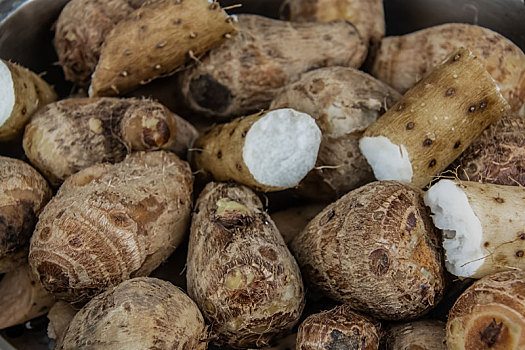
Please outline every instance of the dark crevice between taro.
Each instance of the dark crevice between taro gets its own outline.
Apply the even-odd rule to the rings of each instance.
[[[200,107],[218,112],[222,112],[226,110],[230,104],[233,97],[231,91],[225,86],[216,81],[210,74],[205,74],[191,80],[189,88],[192,98]]]

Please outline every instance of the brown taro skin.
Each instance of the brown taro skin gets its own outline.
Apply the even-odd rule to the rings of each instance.
[[[300,266],[306,281],[314,288],[334,299],[349,305],[355,310],[367,313],[379,319],[392,320],[414,319],[423,315],[435,306],[442,297],[444,285],[444,272],[440,244],[430,218],[429,211],[424,205],[421,191],[409,185],[394,181],[379,181],[368,184],[350,192],[320,212],[291,243],[291,248]]]
[[[56,349],[62,350],[93,349],[120,350],[125,349],[140,349],[161,350],[165,349],[182,350],[205,350],[207,346],[207,328],[201,313],[196,304],[182,291],[177,287],[166,281],[154,278],[144,277],[128,280],[96,297],[83,307],[74,317],[65,335],[62,345]]]
[[[382,350],[447,350],[446,341],[446,326],[445,322],[434,320],[420,320],[411,322],[396,324],[389,326],[382,338],[380,348]]]
[[[33,165],[40,170],[53,186],[57,187],[69,176],[92,165],[104,162],[116,163],[122,161],[131,151],[148,151],[162,149],[171,151],[184,158],[198,134],[195,128],[188,122],[157,102],[149,99],[127,98],[70,98],[46,106],[35,115],[27,126],[24,134],[23,145],[25,153]]]
[[[521,117],[517,115],[504,116],[498,121],[490,125],[460,156],[451,166],[461,180],[488,183],[511,186],[525,186],[525,117]]]
[[[53,43],[59,59],[59,63],[63,68],[66,79],[81,87],[88,87],[100,55],[102,45],[106,37],[117,24],[147,0],[72,0],[66,4],[55,25],[55,35]]]
[[[194,211],[190,236],[187,266],[188,293],[198,304],[211,328],[211,335],[217,345],[227,345],[234,348],[263,347],[287,334],[298,321],[304,306],[304,290],[300,271],[294,259],[269,215],[265,212],[259,198],[247,187],[231,183],[211,183],[207,185],[200,195]]]
[[[285,0],[281,6],[280,11],[280,18],[293,21],[306,21],[327,22],[336,19],[344,19],[353,24],[357,29],[366,44],[370,43],[374,44],[379,42],[385,36],[385,22],[384,15],[383,0]]]
[[[297,335],[297,350],[321,350],[344,349],[367,350],[377,350],[381,336],[379,323],[365,316],[353,311],[348,305],[341,305],[330,310],[311,315],[303,321],[299,328]]]
[[[21,160],[0,156],[0,274],[6,273],[27,261],[29,241],[38,219],[38,215],[47,202],[51,199],[52,193],[50,188],[45,179],[34,169],[29,165]]]
[[[511,111],[525,117],[525,55],[519,47],[500,34],[489,29],[474,25],[458,23],[449,23],[428,28],[401,36],[392,36],[383,38],[371,69],[371,74],[403,93],[409,89],[430,72],[452,52],[461,47],[469,48],[479,59],[501,90],[503,96],[511,107]]]
[[[366,57],[367,49],[355,28],[343,20],[338,20],[326,23],[301,23],[276,20],[254,15],[238,15],[239,34],[213,50],[196,64],[182,73],[180,79],[180,88],[186,105],[193,112],[217,119],[229,119],[267,109],[280,88],[298,79],[300,74],[320,67],[341,66],[359,67]]]
[[[217,1],[199,0],[156,0],[146,2],[143,6],[118,23],[105,39],[96,68],[93,74],[89,92],[90,97],[119,95],[129,92],[158,78],[170,76],[183,69],[185,63],[196,60],[210,50],[220,45],[237,34],[237,24],[234,18],[228,16]]]
[[[449,312],[447,326],[447,348],[451,350],[522,350],[525,345],[525,272],[518,270],[513,270],[499,273],[485,277],[476,282],[461,295]]]
[[[83,303],[110,287],[130,278],[148,275],[177,248],[186,236],[190,218],[193,178],[189,165],[170,152],[158,151],[133,153],[120,163],[114,165],[106,163],[87,168],[69,177],[41,214],[31,241],[29,261],[33,271],[39,278],[45,288],[59,298],[72,303]]]
[[[284,87],[273,100],[270,108],[274,109],[288,107],[307,114],[314,118],[322,133],[322,139],[315,167],[299,185],[296,190],[300,195],[317,201],[322,200],[333,201],[349,191],[375,180],[373,172],[359,148],[359,140],[368,126],[373,123],[402,97],[397,91],[382,82],[367,74],[351,67],[326,67],[304,73],[299,80]]]

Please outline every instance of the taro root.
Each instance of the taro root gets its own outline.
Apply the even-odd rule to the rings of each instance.
[[[206,327],[202,315],[197,306],[185,293],[170,283],[154,278],[143,277],[125,281],[117,286],[94,298],[81,309],[74,317],[65,335],[61,350],[96,349],[118,350],[123,349],[144,349],[205,350],[207,346],[207,336]]]
[[[271,109],[288,107],[308,114],[314,118],[322,132],[322,140],[316,166],[300,184],[297,190],[303,196],[317,200],[334,200],[351,190],[374,180],[373,172],[360,151],[358,143],[365,129],[402,97],[390,87],[367,74],[352,68],[342,67],[328,67],[303,74],[297,82],[285,86],[278,94],[271,104]]]
[[[289,332],[298,321],[304,306],[304,290],[299,268],[272,220],[264,210],[261,201],[249,188],[235,184],[213,183],[208,184],[199,196],[193,217],[190,236],[187,266],[188,293],[198,304],[211,328],[212,337],[217,337],[216,343],[236,348],[257,347],[267,346],[273,341]]]
[[[60,349],[66,332],[69,325],[78,310],[68,303],[63,301],[57,301],[51,308],[48,313],[47,317],[49,321],[47,333],[49,338],[55,340],[55,348]]]
[[[58,56],[59,62],[63,69],[66,79],[82,87],[88,87],[99,58],[102,46],[106,37],[117,24],[140,6],[146,0],[70,0],[61,12],[56,23],[53,43]]]
[[[498,121],[490,125],[460,156],[450,167],[455,170],[459,179],[467,181],[480,181],[486,183],[492,183],[502,185],[516,185],[525,186],[525,137],[525,117],[515,116],[504,116]]]
[[[249,114],[268,107],[280,88],[298,79],[301,73],[322,67],[341,66],[359,67],[366,57],[366,48],[354,27],[342,20],[333,21],[328,23],[300,23],[280,21],[253,15],[239,15],[238,19],[240,31],[238,35],[217,48],[210,51],[209,55],[181,74],[181,89],[187,107],[194,112],[218,119],[228,119]]]
[[[30,239],[38,219],[38,215],[47,202],[51,199],[52,194],[48,184],[42,176],[28,164],[16,159],[0,156],[0,274],[8,272],[20,265],[26,263]]]
[[[0,141],[16,139],[23,131],[25,126],[35,112],[45,105],[56,100],[57,96],[52,87],[45,82],[40,76],[23,67],[11,62],[0,59]]]
[[[383,4],[383,0],[285,0],[281,6],[280,11],[280,17],[287,20],[304,22],[309,21],[326,22],[337,19],[344,19],[354,25],[366,44],[370,42],[373,44],[378,43],[385,36],[385,24]]]
[[[454,275],[462,277],[480,278],[487,275],[510,269],[525,269],[525,187],[506,186],[473,182],[442,180],[428,190],[424,197],[425,203],[432,209],[432,216],[435,226],[443,230],[443,245],[445,250],[446,264],[448,271]]]
[[[344,303],[356,310],[371,314],[380,319],[395,320],[414,319],[426,313],[443,297],[444,280],[440,244],[431,221],[428,210],[424,205],[421,191],[409,185],[393,181],[381,181],[371,183],[350,192],[318,214],[291,243],[291,248],[300,265],[305,279],[314,287],[333,299]]]
[[[297,335],[297,350],[329,350],[336,349],[377,350],[379,345],[380,335],[380,324],[365,316],[355,312],[347,305],[341,305],[330,310],[311,315],[303,321],[299,328]]]
[[[186,237],[192,203],[191,199],[193,179],[189,165],[178,158],[175,154],[163,151],[133,153],[119,164],[100,164],[85,169],[69,177],[42,212],[31,241],[29,260],[31,267],[46,289],[58,297],[72,303],[85,302],[110,287],[130,278],[147,275],[166,259]]]
[[[104,162],[116,163],[122,161],[129,152],[163,149],[174,152],[181,157],[185,157],[188,149],[193,143],[198,134],[195,128],[188,122],[170,111],[161,104],[147,99],[89,98],[71,98],[48,105],[37,113],[26,128],[23,141],[24,150],[31,163],[43,173],[53,186],[58,186],[69,176],[92,165]]]
[[[429,183],[433,177],[443,170],[451,163],[479,136],[486,127],[508,112],[509,107],[493,80],[481,63],[469,50],[461,48],[451,55],[404,95],[402,99],[366,130],[359,144],[361,151],[373,169],[375,177],[379,180],[396,180],[413,183],[416,187],[423,187]]]
[[[55,298],[43,288],[43,287],[34,277],[28,265],[24,264],[4,275],[0,282],[0,304],[2,307],[0,314],[0,329],[23,323],[37,317],[45,314],[55,302]]]
[[[470,24],[450,23],[420,30],[416,32],[401,36],[386,37],[382,41],[371,70],[371,74],[403,93],[409,89],[443,60],[452,52],[461,47],[469,48],[480,60],[498,85],[504,98],[508,101],[513,113],[525,116],[525,55],[519,47],[503,36],[489,29]],[[475,86],[474,80],[471,86]]]
[[[90,97],[119,95],[128,92],[157,78],[173,75],[183,65],[191,59],[203,54],[222,43],[237,33],[237,25],[233,18],[229,17],[221,8],[218,2],[211,2],[207,0],[193,0],[189,1],[171,0],[157,0],[147,2],[118,23],[106,37],[100,53],[100,57],[93,75],[89,91]]]
[[[260,113],[243,118],[238,118],[226,124],[220,124],[208,130],[196,140],[193,148],[192,159],[195,169],[212,175],[215,180],[222,181],[233,180],[260,191],[276,191],[296,186],[315,165],[321,139],[321,132],[315,122],[309,115],[290,109],[279,109]]]
[[[304,229],[309,222],[323,209],[327,206],[324,204],[312,204],[285,209],[271,214],[271,218],[275,223],[284,240],[287,244]]]
[[[475,283],[461,295],[449,313],[447,325],[447,348],[451,350],[522,350],[525,343],[525,273],[521,271],[507,271],[485,277]]]
[[[395,324],[389,327],[386,332],[381,341],[381,350],[447,350],[446,341],[446,325],[444,322],[435,320],[423,320],[399,324]]]

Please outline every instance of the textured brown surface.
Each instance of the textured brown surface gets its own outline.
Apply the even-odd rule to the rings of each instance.
[[[142,349],[159,350],[163,349],[184,350],[205,350],[207,346],[206,333],[206,327],[201,313],[193,301],[182,291],[168,282],[153,278],[134,278],[119,285],[96,297],[83,307],[74,317],[66,333],[61,349],[105,349],[109,350],[132,349]]]
[[[237,33],[237,23],[221,9],[218,2],[211,3],[207,0],[157,0],[148,2],[143,6],[118,23],[112,31],[107,36],[101,51],[100,58],[92,78],[90,97],[110,96],[124,93],[158,78],[173,75],[180,66],[187,62],[193,57],[197,57],[218,46],[224,41]]]
[[[328,67],[303,74],[297,82],[288,85],[281,90],[270,105],[271,109],[288,107],[308,114],[314,118],[323,135],[316,166],[299,185],[298,190],[300,194],[316,200],[334,200],[351,190],[374,180],[372,170],[360,152],[358,142],[365,129],[402,97],[399,93],[385,84],[365,73],[352,68],[340,67]]]
[[[168,151],[133,153],[122,162],[114,165],[102,164],[85,169],[73,175],[66,180],[55,197],[43,210],[31,241],[29,261],[33,270],[39,277],[45,288],[65,300],[72,302],[83,302],[106,289],[132,277],[147,275],[175,250],[186,235],[190,217],[193,178],[188,164]]]
[[[185,71],[181,77],[181,89],[188,107],[198,113],[222,119],[245,115],[268,107],[280,88],[298,79],[301,73],[317,68],[337,65],[344,66],[359,67],[365,58],[367,50],[355,28],[342,20],[326,23],[297,23],[275,20],[253,15],[239,15],[239,34],[214,50],[198,64]]]
[[[387,329],[381,341],[381,350],[447,350],[446,341],[446,325],[443,321],[429,320],[424,320],[398,324],[394,324]]]
[[[37,167],[54,186],[58,186],[69,176],[92,165],[104,162],[121,162],[130,151],[141,151],[161,149],[173,151],[179,156],[185,158],[187,151],[197,136],[197,131],[190,123],[171,112],[161,104],[148,99],[86,98],[72,98],[50,104],[38,112],[26,128],[23,141],[24,150],[31,163]]]
[[[439,302],[443,293],[444,281],[440,244],[419,190],[398,182],[382,181],[368,184],[349,193],[327,207],[312,220],[300,235],[292,241],[291,248],[301,267],[305,280],[328,296],[349,305],[354,309],[368,313],[378,318],[396,320],[415,318],[424,314]]]
[[[501,95],[494,81],[483,66],[481,61],[466,49],[462,48],[453,53],[441,64],[406,93],[403,98],[365,131],[364,137],[386,136],[394,145],[404,145],[408,154],[413,171],[412,183],[418,187],[423,187],[429,183],[433,177],[449,165],[479,136],[486,127],[507,113],[510,108]]]
[[[258,197],[249,188],[235,184],[209,183],[199,196],[193,216],[189,246],[187,269],[188,293],[198,304],[211,327],[212,334],[218,337],[216,342],[238,348],[266,346],[273,340],[291,330],[300,317],[304,304],[304,291],[300,272],[298,266],[272,220],[264,210]]]
[[[27,259],[29,241],[37,221],[39,212],[51,198],[52,194],[48,184],[42,176],[28,164],[16,159],[0,156],[0,274],[8,272],[22,263],[26,263]]]
[[[300,326],[297,335],[297,350],[334,350],[338,349],[367,350],[378,350],[379,342],[381,336],[379,323],[374,321],[367,317],[353,311],[346,305],[341,305],[330,310],[308,316]]]
[[[115,26],[119,22],[124,19],[147,0],[73,0],[68,2],[58,17],[55,27],[55,35],[53,43],[59,59],[59,63],[63,68],[66,79],[82,87],[89,86],[92,74],[95,70],[105,38]]]
[[[451,168],[456,171],[459,178],[468,181],[480,181],[486,183],[491,183],[510,186],[517,185],[525,186],[525,117],[516,116],[504,116],[498,121],[490,125],[460,156],[452,165]]]
[[[520,350],[524,348],[525,342],[525,273],[521,271],[508,271],[485,277],[475,283],[462,294],[450,311],[447,326],[447,343],[448,349],[455,350]]]
[[[0,142],[17,138],[23,132],[24,128],[34,113],[47,104],[56,100],[57,96],[53,88],[49,85],[38,75],[20,65],[3,60],[1,60],[7,67],[11,73],[11,77],[13,82],[15,101],[13,108],[9,117],[0,127]]]
[[[503,95],[510,105],[513,112],[525,117],[525,54],[513,43],[501,35],[488,29],[473,25],[456,23],[437,26],[421,30],[404,36],[388,37],[383,39],[370,73],[403,93],[426,75],[452,52],[461,47],[469,48],[480,60],[499,86]]]
[[[31,270],[27,263],[5,274],[0,282],[0,304],[1,308],[0,317],[0,329],[23,323],[48,312],[49,308],[54,304],[55,300],[32,275]]]
[[[280,11],[281,18],[294,21],[308,21],[327,22],[336,19],[344,19],[354,25],[360,34],[366,44],[379,42],[385,36],[385,24],[383,4],[383,0],[285,0],[281,6]]]

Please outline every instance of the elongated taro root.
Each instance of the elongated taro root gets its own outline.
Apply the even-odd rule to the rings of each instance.
[[[306,227],[306,226],[320,211],[327,206],[324,204],[312,204],[290,208],[271,214],[271,218],[275,223],[284,240],[287,244]]]
[[[206,327],[202,315],[197,306],[185,293],[170,283],[159,279],[143,277],[125,281],[117,286],[94,298],[76,314],[70,324],[61,347],[62,350],[88,348],[113,350],[128,349],[172,349],[177,350],[190,349],[203,350],[207,348],[206,333]]]
[[[2,97],[0,101],[0,141],[10,140],[15,138],[20,135],[33,114],[39,109],[45,105],[56,100],[57,96],[52,87],[45,82],[41,77],[27,69],[14,63],[0,59],[0,96]]]
[[[27,262],[27,258],[30,238],[33,233],[40,211],[51,198],[52,194],[48,184],[42,176],[29,165],[19,160],[0,156],[0,273],[5,273]]]
[[[397,320],[416,318],[428,312],[441,298],[444,286],[444,275],[439,241],[434,231],[428,211],[424,205],[421,191],[409,185],[393,181],[381,181],[368,184],[347,194],[337,201],[327,207],[312,220],[300,235],[295,237],[291,244],[291,248],[300,265],[304,277],[312,286],[332,298],[349,305],[356,310],[365,312],[382,319]]]
[[[334,200],[351,190],[374,180],[373,172],[360,151],[358,143],[365,129],[390,107],[402,96],[391,88],[367,74],[352,68],[340,67],[328,67],[306,73],[296,82],[288,85],[282,89],[271,104],[271,109],[287,107],[309,114],[314,118],[322,132],[322,140],[316,166],[299,185],[298,191],[301,195],[317,199]]]
[[[353,24],[359,32],[365,43],[378,43],[385,35],[385,24],[383,4],[383,0],[285,0],[281,6],[280,11],[281,18],[294,21],[309,21],[326,22],[337,19],[344,19]]]
[[[272,220],[264,210],[259,198],[247,187],[234,184],[216,183],[209,183],[201,193],[197,201],[191,229],[187,265],[188,293],[196,301],[211,327],[212,336],[218,336],[217,344],[226,344],[235,348],[256,347],[266,346],[274,339],[290,330],[297,323],[304,305],[304,290],[299,268]]]
[[[444,322],[435,320],[422,320],[417,321],[393,325],[388,328],[383,336],[380,349],[385,350],[447,350],[446,341],[446,325]]]
[[[57,301],[51,308],[48,313],[47,318],[49,319],[48,330],[47,334],[49,338],[55,340],[55,348],[60,349],[62,345],[63,340],[68,327],[78,310],[72,307],[70,304],[63,301]]]
[[[119,95],[160,77],[172,75],[192,57],[196,57],[218,46],[224,41],[237,33],[237,25],[233,18],[229,17],[220,7],[219,3],[206,0],[177,1],[169,0],[148,1],[140,8],[118,23],[106,37],[101,52],[99,60],[92,78],[90,89],[90,97]]]
[[[314,120],[309,115],[289,109],[279,109],[260,113],[243,118],[237,118],[229,123],[217,125],[209,130],[195,141],[192,159],[196,169],[209,173],[218,181],[234,180],[260,191],[275,191],[296,186],[315,165],[321,139],[321,133]]]
[[[83,170],[69,177],[64,183],[55,197],[50,201],[41,214],[31,241],[29,260],[31,267],[46,289],[61,299],[74,303],[80,303],[129,278],[147,275],[166,259],[185,238],[190,216],[193,178],[188,164],[169,152],[135,152],[118,164],[99,164]]]
[[[26,128],[23,142],[24,150],[31,163],[37,167],[54,186],[58,186],[69,176],[92,165],[104,162],[121,162],[130,151],[139,151],[163,149],[172,151],[183,158],[198,134],[196,130],[190,123],[171,112],[161,104],[148,99],[86,98],[73,98],[50,104],[38,112]]]
[[[426,193],[424,199],[426,204],[432,209],[434,225],[443,230],[443,245],[445,249],[446,265],[449,272],[457,276],[464,277],[478,278],[501,271],[512,269],[525,269],[525,188],[521,187],[446,180],[441,180]]]
[[[303,321],[299,328],[297,335],[297,350],[349,349],[362,350],[377,350],[379,345],[380,335],[380,324],[367,317],[355,312],[347,305],[341,305],[330,310],[311,315]]]
[[[503,185],[518,185],[525,186],[525,137],[525,117],[515,116],[504,116],[498,121],[490,125],[460,156],[451,166],[453,169],[457,169],[457,174],[460,179],[468,181],[480,181],[486,183],[493,183]]]
[[[6,328],[18,324],[23,323],[31,319],[47,313],[50,307],[54,304],[55,300],[53,296],[46,291],[39,282],[35,280],[28,265],[25,264],[4,275],[0,283],[0,304],[2,307],[2,312],[0,312],[0,329]]]
[[[65,5],[58,18],[55,27],[55,34],[53,43],[59,59],[59,63],[63,69],[66,79],[82,87],[88,87],[99,58],[102,45],[106,37],[117,24],[140,6],[146,0],[107,0],[103,1],[93,0],[72,0]]]
[[[325,23],[295,23],[275,20],[253,15],[239,15],[239,35],[213,50],[198,64],[185,71],[181,77],[181,87],[183,96],[189,108],[198,113],[217,118],[228,118],[245,115],[268,107],[280,88],[298,79],[301,73],[320,67],[333,66],[342,66],[359,67],[365,58],[367,49],[353,26],[341,20]]]
[[[402,36],[385,37],[382,41],[371,70],[372,75],[385,82],[403,93],[410,88],[443,60],[452,52],[461,47],[469,48],[479,59],[496,82],[500,89],[502,94],[511,106],[513,113],[517,113],[521,116],[525,116],[525,55],[519,47],[501,35],[491,30],[474,25],[455,23],[451,23],[425,29]]]
[[[525,273],[521,271],[507,271],[488,276],[476,282],[462,294],[450,311],[447,324],[447,348],[451,350],[522,350],[525,343]]]
[[[359,144],[363,154],[373,169],[375,177],[380,180],[396,180],[413,183],[416,187],[422,187],[428,184],[436,174],[443,170],[459,156],[486,127],[508,112],[509,107],[492,79],[480,62],[469,50],[462,48],[451,55],[440,65],[405,94],[401,100],[366,130]]]

